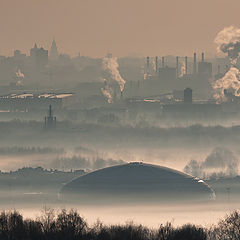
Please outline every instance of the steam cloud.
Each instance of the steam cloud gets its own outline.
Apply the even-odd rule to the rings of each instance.
[[[217,45],[217,47],[218,51],[222,51],[223,53],[227,53],[230,59],[232,64],[236,64],[237,60],[239,56],[240,50],[240,29],[234,26],[230,26],[225,28],[217,34],[216,39],[215,37],[215,42]]]
[[[186,68],[184,60],[181,64],[180,71],[180,73],[179,77],[183,77],[186,73]]]
[[[108,103],[113,103],[113,90],[110,85],[111,84],[107,83],[108,82],[104,79],[105,86],[102,88],[101,89],[102,92],[104,96],[108,99]]]
[[[157,69],[155,58],[152,58],[151,61],[152,68],[155,73]]]
[[[227,101],[227,96],[226,98],[225,90],[227,90],[227,92],[233,94],[233,96],[240,96],[240,70],[235,67],[231,67],[229,71],[225,74],[223,78],[216,80],[216,81],[213,85],[213,89],[215,90],[214,97],[218,103]]]
[[[195,160],[191,160],[185,167],[183,171],[194,176],[201,178],[205,178],[229,176],[233,177],[238,175],[238,167],[239,163],[238,160],[233,153],[229,150],[225,148],[215,148],[211,153],[203,162],[199,162]]]
[[[237,62],[240,54],[240,29],[234,26],[230,26],[225,28],[217,34],[216,39],[215,37],[215,42],[217,45],[217,49],[218,51],[222,51],[223,53],[227,53],[230,60],[232,66],[230,67],[229,71],[225,74],[223,78],[219,79],[213,83],[213,89],[215,90],[214,97],[218,103],[222,102],[227,101],[227,98],[225,94],[225,90],[233,95],[238,97],[240,96],[239,91],[240,93],[240,73],[238,69],[234,66]]]
[[[24,72],[23,74],[19,68],[16,73],[15,73],[18,80],[16,84],[16,85],[21,86],[23,84],[22,81],[25,77]]]
[[[20,69],[18,69],[16,73],[16,76],[19,78],[24,78],[25,77],[23,73],[22,73]]]
[[[117,58],[113,57],[104,57],[103,60],[102,65],[103,63],[103,69],[109,73],[110,75],[110,80],[116,81],[119,85],[120,91],[122,92],[124,91],[125,81],[121,76],[118,69],[119,65],[118,66]],[[113,90],[109,82],[106,81],[105,87],[101,89],[105,97],[106,96],[108,98],[108,102],[110,102],[110,104],[113,100]]]

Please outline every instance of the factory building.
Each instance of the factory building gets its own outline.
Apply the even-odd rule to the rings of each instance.
[[[159,67],[158,73],[159,79],[162,81],[167,81],[165,82],[174,81],[176,78],[176,68],[170,67],[166,67],[168,66],[160,68]]]
[[[45,110],[47,106],[51,105],[54,109],[58,109],[65,108],[75,102],[75,98],[74,94],[70,93],[58,93],[60,94],[48,93],[37,94],[29,93],[14,93],[16,94],[12,94],[0,96],[0,111],[5,111],[14,112],[21,111],[25,112],[34,111],[38,111]]]
[[[36,65],[36,66],[41,67],[46,66],[48,63],[48,50],[45,50],[45,49],[41,47],[42,48],[38,48],[36,42],[34,46],[30,51],[30,57],[32,60]]]
[[[192,89],[190,88],[186,88],[184,91],[184,104],[192,104]]]
[[[204,76],[210,78],[212,75],[212,63],[208,62],[205,62],[204,55],[204,53],[202,53],[202,61],[198,63],[198,73],[200,76]]]

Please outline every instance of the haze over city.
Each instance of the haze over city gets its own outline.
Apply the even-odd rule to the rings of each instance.
[[[240,133],[240,44],[239,1],[212,0],[208,1],[180,0],[158,1],[79,0],[3,1],[0,10],[0,210],[0,240],[38,239],[135,240],[215,240],[240,239],[240,213],[239,208],[240,194],[239,151]]]
[[[104,0],[99,1],[71,0],[67,1],[63,0],[59,1],[55,0],[32,1],[28,0],[15,0],[7,1],[3,0],[1,3],[0,15],[1,37],[0,55],[12,55],[13,49],[21,49],[24,53],[28,53],[29,46],[36,42],[45,48],[50,48],[50,41],[54,36],[58,41],[59,49],[64,53],[75,56],[80,52],[84,55],[94,57],[102,57],[108,52],[112,52],[115,56],[120,57],[130,55],[136,56],[157,55],[166,55],[170,54],[179,55],[189,55],[194,51],[207,51],[212,57],[216,54],[214,45],[212,41],[217,32],[226,26],[238,23],[238,11],[240,4],[238,0],[207,0],[199,1],[185,0],[177,1],[173,0],[167,1],[150,0],[146,1],[130,0],[132,1]]]

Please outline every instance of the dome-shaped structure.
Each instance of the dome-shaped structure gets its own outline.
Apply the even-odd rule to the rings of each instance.
[[[110,167],[95,171],[73,180],[62,188],[61,193],[64,199],[73,199],[78,202],[97,202],[101,201],[105,202],[112,201],[128,202],[132,200],[135,201],[162,201],[191,200],[189,201],[198,200],[210,200],[214,195],[213,190],[205,183],[191,176],[169,168],[138,162]]]

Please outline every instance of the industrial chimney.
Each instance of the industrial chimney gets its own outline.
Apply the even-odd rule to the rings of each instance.
[[[150,63],[150,59],[148,55],[147,60],[147,70],[149,70]]]
[[[206,61],[205,60],[204,57],[205,59],[204,55],[204,52],[202,52],[202,62]]]
[[[176,78],[178,78],[179,74],[179,58],[177,55],[176,60]]]
[[[165,66],[165,59],[166,58],[162,57],[162,68],[166,67]]]
[[[158,73],[158,57],[156,56],[155,60],[156,74]]]
[[[186,55],[185,60],[185,73],[187,76],[188,72],[188,57]]]
[[[45,129],[52,129],[56,128],[56,117],[53,116],[52,106],[50,104],[49,106],[48,114],[45,118],[45,126],[44,124]]]
[[[194,59],[193,70],[193,74],[196,75],[197,71],[197,65],[196,52],[194,54]]]
[[[150,58],[151,57],[147,56],[147,63],[146,72],[147,80],[149,78],[150,68]]]

